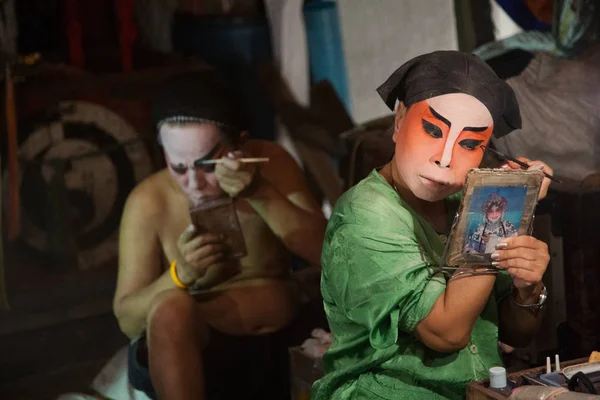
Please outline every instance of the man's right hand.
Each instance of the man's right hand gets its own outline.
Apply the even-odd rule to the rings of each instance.
[[[180,236],[177,244],[180,255],[176,267],[177,277],[186,285],[190,285],[200,278],[204,276],[208,270],[214,267],[219,267],[225,264],[227,257],[227,246],[223,235],[211,233],[198,233],[194,225],[190,225]]]

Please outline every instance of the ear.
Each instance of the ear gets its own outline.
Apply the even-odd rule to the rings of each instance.
[[[399,103],[396,109],[396,112],[394,124],[394,132],[392,136],[394,143],[396,143],[398,134],[401,126],[404,121],[405,117],[406,117],[407,109],[403,102],[399,102]]]

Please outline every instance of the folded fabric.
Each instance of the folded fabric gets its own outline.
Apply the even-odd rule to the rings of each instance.
[[[331,333],[324,331],[323,329],[317,328],[312,331],[312,337],[304,341],[301,346],[303,352],[312,358],[317,359],[321,359],[327,351],[331,345],[332,341]]]
[[[92,382],[91,387],[95,391],[108,399],[121,400],[151,400],[146,394],[133,388],[129,385],[127,365],[128,347],[124,345],[104,367]],[[77,398],[59,399],[62,400],[80,400]]]

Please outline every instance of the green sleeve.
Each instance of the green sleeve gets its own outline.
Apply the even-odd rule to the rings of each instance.
[[[379,349],[389,347],[397,341],[400,330],[411,334],[416,325],[427,316],[436,300],[445,289],[445,281],[441,274],[432,277],[428,262],[417,241],[409,224],[391,224],[389,220],[367,218],[370,212],[363,212],[357,222],[340,224],[330,233],[328,245],[323,254],[323,285],[341,311],[344,317],[367,330],[371,346]]]

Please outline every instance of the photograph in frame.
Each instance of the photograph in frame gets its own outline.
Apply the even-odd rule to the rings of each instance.
[[[506,238],[530,234],[532,229],[537,199],[544,176],[541,171],[510,170],[492,169],[474,169],[468,172],[460,206],[450,233],[445,256],[445,265],[451,267],[467,265],[478,265],[487,266],[491,265],[491,255],[494,251],[496,245]]]

